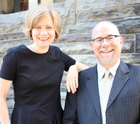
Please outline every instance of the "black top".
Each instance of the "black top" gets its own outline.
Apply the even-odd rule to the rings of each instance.
[[[62,111],[60,103],[60,86],[61,80],[63,73],[64,70],[67,71],[71,65],[75,64],[75,60],[74,60],[64,53],[57,47],[53,46],[50,46],[48,52],[43,54],[41,54],[35,53],[28,49],[25,45],[23,45],[9,49],[3,60],[2,69],[1,67],[0,77],[8,80],[12,80],[13,82],[15,97],[15,106],[12,115],[12,124],[59,124],[63,123],[61,121]]]

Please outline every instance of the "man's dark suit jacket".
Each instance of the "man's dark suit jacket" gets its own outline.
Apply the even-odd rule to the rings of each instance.
[[[117,70],[116,75],[114,79],[107,106],[106,115],[106,124],[138,124],[140,121],[140,67],[129,64],[126,64],[121,61],[121,62]],[[69,93],[67,95],[66,102],[63,119],[63,124],[102,124],[101,112],[100,105],[99,97],[98,82],[97,65],[93,67],[83,71],[79,74],[79,87],[76,93],[75,94]]]

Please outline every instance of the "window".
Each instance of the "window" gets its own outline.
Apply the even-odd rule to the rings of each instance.
[[[40,3],[44,3],[50,1],[50,2],[57,1],[62,1],[60,0],[1,0],[0,9],[0,13],[5,14],[17,12],[24,11],[29,9],[33,7],[34,6],[38,5]]]
[[[28,10],[28,0],[20,0],[20,11]]]

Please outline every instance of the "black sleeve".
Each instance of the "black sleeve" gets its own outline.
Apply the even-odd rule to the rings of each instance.
[[[16,62],[17,64],[16,59],[16,58],[15,54],[13,50],[9,49],[6,55],[4,56],[2,65],[0,73],[0,77],[4,79],[11,80],[13,80],[15,76],[16,72],[16,66],[17,68],[16,64],[17,66]]]
[[[62,123],[63,121],[63,124],[79,124],[78,120],[77,111],[77,97],[75,92],[75,94],[69,93],[67,93],[66,101],[64,111]]]
[[[62,62],[63,61],[65,65],[65,69],[63,70],[67,71],[68,71],[68,70],[70,66],[75,64],[77,62],[75,60],[66,54],[61,51],[62,58]]]

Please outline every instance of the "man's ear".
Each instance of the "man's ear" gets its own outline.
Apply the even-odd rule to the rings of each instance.
[[[123,37],[120,37],[120,44],[123,45]]]
[[[94,42],[92,40],[91,45],[91,46],[94,52]]]

